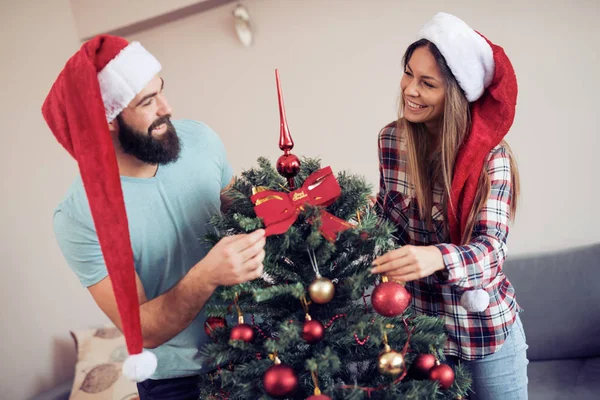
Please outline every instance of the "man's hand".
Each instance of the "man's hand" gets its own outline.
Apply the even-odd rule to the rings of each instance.
[[[205,277],[207,284],[214,288],[218,286],[230,286],[246,282],[260,277],[263,271],[263,261],[265,257],[264,245],[266,241],[265,232],[262,228],[249,234],[244,234],[226,237],[220,240],[198,264],[194,267],[202,271],[201,275]]]
[[[373,261],[374,268],[370,269],[372,273],[379,273],[385,275],[393,280],[401,282],[407,282],[423,278],[445,268],[441,251],[436,246],[419,246],[407,245],[389,252],[379,257]]]
[[[224,213],[228,210],[231,205],[232,201],[229,197],[228,194],[229,191],[232,187],[236,180],[233,176],[231,180],[228,184],[220,193],[221,206],[220,207],[221,212]]]

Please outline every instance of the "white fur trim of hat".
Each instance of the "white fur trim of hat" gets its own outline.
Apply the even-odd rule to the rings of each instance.
[[[100,86],[102,98],[106,112],[107,121],[110,122],[117,116],[152,79],[161,69],[161,65],[155,57],[150,53],[138,42],[132,42],[126,47],[98,73],[98,79]]]
[[[473,102],[479,99],[492,80],[495,68],[493,53],[492,49],[485,39],[460,19],[450,14],[439,12],[429,21],[423,25],[418,34],[418,39],[426,39],[435,44],[438,49],[445,59],[448,66],[465,94],[468,101]]]

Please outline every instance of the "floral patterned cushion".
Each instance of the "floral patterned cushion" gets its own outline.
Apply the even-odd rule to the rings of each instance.
[[[75,341],[77,349],[77,361],[74,380],[70,399],[83,400],[139,400],[136,384],[130,381],[122,375],[121,368],[123,362],[127,356],[127,352],[124,337],[120,331],[112,325],[102,328],[80,331],[70,331]]]

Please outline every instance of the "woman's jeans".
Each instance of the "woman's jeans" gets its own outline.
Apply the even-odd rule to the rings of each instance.
[[[461,365],[465,366],[472,374],[473,382],[469,399],[484,400],[524,400],[528,399],[527,388],[528,381],[527,370],[528,360],[526,356],[527,345],[524,330],[520,319],[518,315],[505,342],[497,352],[482,359],[468,361],[460,360]],[[457,357],[447,357],[447,363],[453,367],[458,361]]]

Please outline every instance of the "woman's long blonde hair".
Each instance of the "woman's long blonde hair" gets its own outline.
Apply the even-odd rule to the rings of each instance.
[[[454,166],[459,150],[471,127],[470,105],[448,66],[444,58],[435,45],[427,40],[422,39],[409,46],[403,58],[404,69],[417,48],[427,47],[434,57],[443,76],[446,90],[443,117],[440,125],[439,140],[432,141],[423,124],[410,122],[403,118],[404,96],[400,96],[398,127],[398,134],[405,134],[408,156],[408,176],[413,188],[421,218],[431,224],[434,186],[439,185],[443,188],[444,210],[455,205],[451,204],[450,197]],[[462,245],[468,243],[471,238],[476,219],[488,199],[491,189],[489,176],[484,166],[481,174],[473,206],[469,213],[466,229],[461,240]],[[519,176],[515,158],[508,144],[503,140],[501,144],[510,156],[511,181],[510,218],[514,220],[520,189]],[[432,142],[438,145],[433,149]]]

